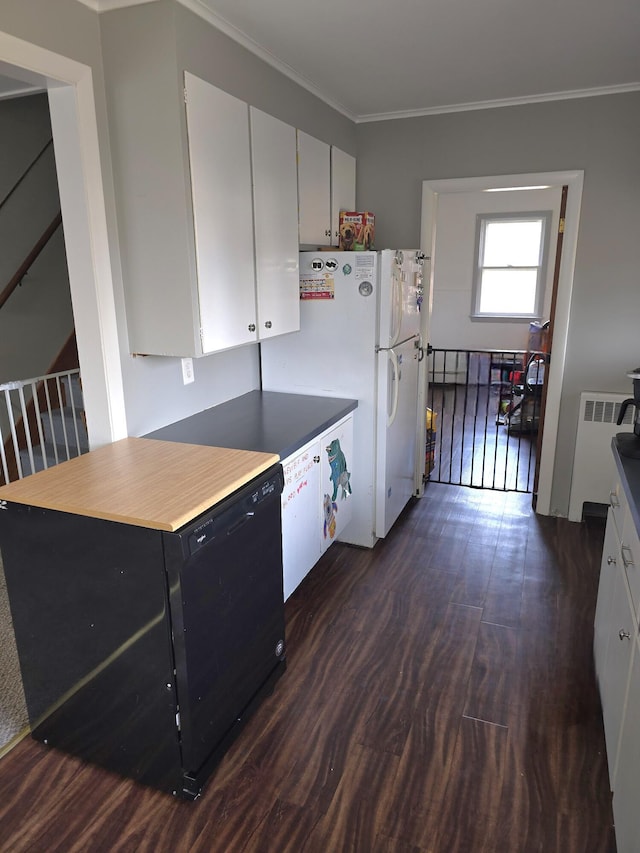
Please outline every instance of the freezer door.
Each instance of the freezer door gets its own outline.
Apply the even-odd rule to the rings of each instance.
[[[414,481],[418,384],[418,363],[420,338],[416,337],[390,350],[380,350],[377,355],[378,363],[378,385],[376,467],[376,535],[381,538],[386,535],[414,492]]]
[[[422,283],[422,261],[418,259],[417,250],[383,250],[380,254],[380,303],[378,343],[382,347],[392,347],[420,332],[420,318],[418,286]]]

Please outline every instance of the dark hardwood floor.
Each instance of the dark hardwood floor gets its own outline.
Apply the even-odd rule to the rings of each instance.
[[[520,428],[514,423],[508,425],[504,414],[500,415],[500,402],[510,398],[508,386],[480,385],[430,385],[429,390],[429,407],[437,413],[437,430],[435,438],[435,466],[431,473],[431,481],[507,491],[532,492],[535,477],[537,431]],[[527,410],[539,419],[539,403]],[[514,416],[515,421],[519,416],[519,408]]]
[[[424,498],[407,509],[388,537],[371,552],[334,544],[287,604],[288,670],[229,751],[198,801],[189,804],[118,778],[26,739],[0,761],[0,850],[4,852],[159,851],[295,853],[535,853],[611,853],[615,848],[602,725],[592,663],[592,631],[603,529],[600,521],[579,524],[532,515],[529,496],[467,489],[431,483]]]

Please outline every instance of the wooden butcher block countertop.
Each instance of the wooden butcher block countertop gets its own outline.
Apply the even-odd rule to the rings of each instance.
[[[161,530],[177,530],[279,461],[278,454],[185,444],[140,438],[126,438],[0,488],[0,499],[23,504],[126,523]]]

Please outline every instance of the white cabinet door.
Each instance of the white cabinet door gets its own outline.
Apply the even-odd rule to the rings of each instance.
[[[321,545],[324,552],[338,537],[352,518],[352,503],[351,498],[353,486],[351,480],[353,456],[353,416],[349,417],[325,433],[321,437],[321,493],[323,524]]]
[[[255,237],[257,302],[258,306],[258,338],[264,339],[277,335],[299,330],[300,326],[298,251],[296,132],[294,128],[263,112],[250,107]]]
[[[202,349],[203,355],[257,340],[256,317],[252,189],[248,104],[185,71],[186,108],[196,253],[196,261]]]
[[[619,757],[614,785],[613,810],[617,847],[618,853],[637,853],[640,840],[640,811],[638,799],[638,776],[640,765],[640,647],[636,641],[630,678],[629,687],[619,748]]]
[[[350,473],[353,445],[353,416],[350,415],[282,462],[284,475],[284,487],[281,499],[282,521],[284,596],[286,600],[317,562],[324,551],[333,543],[350,520],[352,512]]]
[[[339,214],[341,210],[348,211],[355,211],[356,193],[356,159],[350,155],[333,146],[331,150],[331,225],[332,229],[331,240],[331,245],[338,246],[339,242]]]
[[[622,570],[618,565],[619,553],[619,541],[613,511],[609,509],[603,549],[594,626],[594,655],[596,675],[601,692],[605,677],[605,665],[609,640],[611,633],[611,611],[616,578],[616,574]]]
[[[318,441],[314,441],[283,461],[284,486],[281,498],[282,516],[284,599],[287,599],[321,556],[320,539],[318,533],[320,522],[319,500],[320,482],[320,445]]]
[[[299,243],[303,245],[330,245],[331,232],[330,181],[331,168],[330,159],[330,146],[299,130],[297,131],[298,165]]]
[[[620,559],[615,576],[611,608],[610,633],[604,667],[604,674],[601,686],[601,695],[608,765],[610,782],[613,788],[618,751],[618,744],[626,695],[631,659],[635,637],[635,620],[627,584]]]
[[[625,511],[620,547],[622,560],[632,598],[636,619],[640,614],[640,543],[631,511],[627,504]]]

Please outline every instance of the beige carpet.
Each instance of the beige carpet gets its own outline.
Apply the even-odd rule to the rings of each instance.
[[[28,726],[28,719],[19,665],[2,561],[0,553],[0,755],[17,739],[24,734]]]

